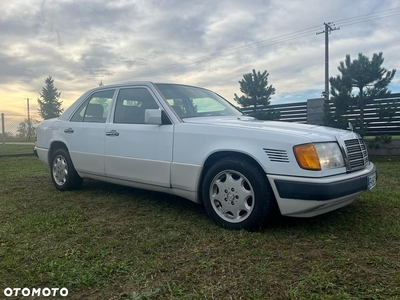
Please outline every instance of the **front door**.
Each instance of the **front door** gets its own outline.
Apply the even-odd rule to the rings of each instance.
[[[173,130],[173,125],[157,125],[144,123],[145,109],[157,109],[159,106],[151,90],[146,87],[133,87],[129,88],[120,89],[118,95],[112,120],[106,127],[105,148],[105,168],[106,176],[119,179],[161,186],[170,187],[170,168],[172,160]]]

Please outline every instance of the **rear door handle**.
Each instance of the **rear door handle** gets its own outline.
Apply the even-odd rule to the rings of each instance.
[[[116,130],[112,130],[105,133],[107,134],[105,135],[110,136],[119,136],[119,134]]]
[[[68,133],[74,133],[74,130],[72,128],[68,128],[63,130],[65,131],[63,132]]]

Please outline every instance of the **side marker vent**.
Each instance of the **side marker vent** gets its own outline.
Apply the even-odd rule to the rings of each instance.
[[[284,150],[275,149],[263,148],[264,151],[267,155],[271,162],[276,162],[289,163],[289,159],[286,151]]]

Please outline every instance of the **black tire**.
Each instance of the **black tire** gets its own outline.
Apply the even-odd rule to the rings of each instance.
[[[219,225],[226,228],[238,230],[242,229],[251,230],[258,230],[268,218],[278,213],[276,202],[265,174],[260,168],[250,161],[242,158],[233,156],[224,158],[215,163],[206,173],[202,185],[202,199],[207,212],[213,220]]]
[[[63,148],[55,150],[52,156],[51,161],[50,169],[52,182],[57,189],[61,191],[65,191],[77,189],[82,185],[83,179],[79,176],[74,167],[69,154],[67,150]]]

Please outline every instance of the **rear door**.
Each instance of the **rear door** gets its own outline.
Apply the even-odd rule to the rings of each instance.
[[[73,115],[68,122],[64,122],[63,129],[63,133],[70,155],[75,167],[78,172],[87,173],[96,175],[105,176],[104,163],[105,134],[106,122],[109,112],[115,89],[107,89],[109,90],[98,91],[89,96]]]

